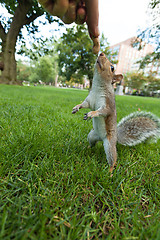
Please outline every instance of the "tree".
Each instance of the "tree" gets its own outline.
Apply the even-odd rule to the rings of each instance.
[[[57,73],[56,63],[53,57],[49,56],[42,56],[44,57],[40,57],[39,60],[33,68],[32,66],[32,72],[29,78],[30,81],[33,82],[38,82],[40,80],[48,84],[49,83],[54,83]]]
[[[47,38],[43,39],[41,38],[35,39],[31,44],[30,42],[30,47],[26,46],[26,44],[25,43],[21,45],[21,49],[17,52],[20,54],[28,57],[31,61],[35,62],[39,61],[39,58],[46,56],[53,56],[57,58],[58,57],[57,50],[57,42],[54,37],[50,37],[52,38]]]
[[[124,77],[124,82],[125,86],[127,86],[133,89],[142,90],[144,87],[145,83],[149,82],[146,80],[148,80],[146,76],[145,77],[143,73],[134,72],[132,73],[127,73]]]
[[[158,75],[156,73],[152,72],[150,72],[150,73],[147,77],[148,84],[147,85],[146,90],[151,92],[155,91],[160,90],[160,78],[155,77]]]
[[[34,83],[38,83],[39,81],[40,80],[45,83],[47,84],[52,83],[52,84],[55,83],[55,79],[57,75],[58,70],[57,69],[57,63],[53,57],[51,56],[46,56],[48,55],[40,57],[39,58],[37,62],[34,62],[34,64],[24,63],[20,60],[17,63],[17,79],[21,82],[25,81]]]
[[[144,42],[152,44],[156,45],[155,46],[155,50],[153,53],[147,54],[140,62],[139,60],[140,65],[140,69],[144,69],[146,65],[147,65],[152,62],[153,65],[157,65],[159,68],[160,64],[160,43],[159,39],[160,33],[160,23],[159,19],[160,11],[159,4],[160,6],[160,1],[158,0],[150,0],[148,12],[151,18],[151,22],[149,26],[143,31],[140,30],[140,32],[138,35],[137,41],[134,45],[138,46],[139,50],[144,47]]]
[[[24,63],[20,60],[18,60],[17,63],[17,80],[20,81],[18,82],[29,81],[29,79],[32,73],[31,68],[29,65],[30,64],[26,64]]]
[[[48,38],[44,39],[38,39],[31,43],[29,48],[24,45],[21,48],[20,53],[24,55],[29,57],[30,68],[32,69],[29,79],[32,82],[38,82],[40,79],[42,82],[49,83],[54,83],[56,77],[58,73],[58,66],[57,62],[58,56],[56,46],[57,48],[57,43],[55,39],[53,37],[49,39]]]
[[[137,72],[133,72],[131,73],[127,73],[124,77],[124,85],[129,87],[133,89],[136,89],[138,92],[143,91],[143,93],[147,95],[147,92],[149,96],[151,92],[156,91],[160,89],[160,78],[157,78],[156,73],[152,72],[148,73],[150,74],[146,76],[143,72],[139,73]]]
[[[66,33],[63,34],[61,38],[57,48],[59,56],[58,61],[60,72],[59,74],[66,77],[66,80],[69,81],[71,80],[77,83],[83,83],[83,76],[87,76],[90,81],[92,80],[93,76],[93,72],[95,61],[97,57],[92,52],[92,44],[90,38],[89,38],[87,29],[85,25],[81,26],[77,25],[78,26],[73,26],[73,27],[66,30]],[[102,36],[101,43],[102,43],[101,50],[106,53],[107,57],[111,55],[108,44],[104,36]]]
[[[34,20],[40,16],[44,15],[44,9],[40,8],[38,4],[37,0],[0,0],[0,5],[7,9],[11,17],[3,17],[2,12],[0,15],[0,31],[1,47],[2,51],[1,56],[1,62],[4,66],[4,68],[2,72],[1,81],[2,82],[8,84],[16,84],[18,83],[16,75],[16,62],[15,57],[16,45],[18,37],[22,39],[22,28],[25,26],[29,33],[35,33],[38,29],[38,27],[34,24]],[[46,13],[45,15],[47,20],[50,22],[54,19]]]

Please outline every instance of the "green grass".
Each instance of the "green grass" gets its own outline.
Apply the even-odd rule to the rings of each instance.
[[[160,140],[155,144],[143,144],[133,147],[127,147],[117,144],[118,156],[117,166],[111,178],[110,176],[102,143],[98,143],[93,149],[88,148],[87,135],[92,127],[92,122],[83,121],[83,114],[89,111],[84,109],[74,115],[71,114],[72,108],[87,97],[87,91],[51,88],[8,86],[0,85],[0,92],[0,218],[0,239],[35,239],[39,240],[60,239],[70,240],[91,239],[124,239],[128,240],[143,239],[160,240]],[[152,112],[160,117],[160,99],[125,96],[116,96],[116,100],[118,120],[132,112],[139,109]]]

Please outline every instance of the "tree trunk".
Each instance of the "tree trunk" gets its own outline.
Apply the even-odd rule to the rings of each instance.
[[[32,6],[31,1],[22,0],[18,6],[17,7],[14,15],[13,20],[8,31],[8,32],[5,37],[5,41],[2,41],[2,61],[4,65],[4,68],[2,72],[0,83],[9,84],[21,84],[21,83],[17,81],[17,72],[15,56],[16,46],[17,38],[19,34],[20,30],[23,26],[25,22],[27,17],[26,16],[27,13],[31,7]]]
[[[4,68],[2,72],[1,81],[2,83],[7,84],[18,84],[16,77],[17,74],[16,69],[15,51],[15,46],[12,46],[10,39],[7,39],[5,48],[3,54],[3,60]]]
[[[58,81],[58,73],[55,78],[55,87],[57,87]]]

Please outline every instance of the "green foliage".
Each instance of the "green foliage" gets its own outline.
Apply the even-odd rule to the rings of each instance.
[[[152,19],[152,24],[147,28],[139,33],[138,37],[144,41],[151,44],[155,45],[155,50],[153,53],[149,54],[142,59],[140,67],[142,69],[147,65],[152,62],[153,63],[158,63],[156,64],[160,65],[160,43],[159,39],[160,33],[160,25],[159,16],[160,12],[159,11],[159,7],[160,1],[158,0],[150,0],[148,12]],[[140,50],[143,46],[141,44],[141,40],[140,42],[138,41],[136,45],[138,45]]]
[[[57,43],[53,36],[52,38],[38,39],[37,38],[34,42],[30,43],[30,47],[26,46],[25,42],[21,47],[18,53],[22,55],[26,56],[31,60],[34,62],[34,61],[38,61],[40,57],[49,56],[55,57],[53,58],[58,58],[57,49]]]
[[[84,75],[85,76],[87,76],[89,80],[92,80],[93,76],[93,72],[95,61],[97,57],[92,52],[92,43],[88,35],[88,31],[86,27],[87,26],[78,26],[78,25],[71,28],[66,29],[66,33],[63,34],[57,48],[59,54],[58,65],[59,63],[60,74],[66,77],[67,81],[71,80],[78,83],[82,83]],[[106,54],[108,57],[110,54],[108,44],[106,40],[103,35],[101,41],[102,45],[102,49]]]
[[[160,69],[160,60],[158,54],[159,56],[159,52],[155,53],[155,52],[148,54],[145,56],[145,57],[138,61],[136,62],[140,64],[139,69],[141,69],[145,70],[145,67],[150,64],[152,64],[152,66],[157,67],[158,72],[155,73],[158,75],[159,75]]]
[[[36,62],[35,66],[32,66],[32,73],[29,79],[30,79],[31,82],[38,82],[40,79],[42,82],[49,83],[53,83],[55,82],[55,78],[57,74],[57,66],[56,59],[54,57],[50,56],[44,56],[39,58],[38,62]]]
[[[46,83],[52,82],[53,84],[55,77],[56,74],[54,70],[53,72],[55,66],[53,61],[51,57],[45,56],[40,58],[38,63],[36,64],[35,68],[37,76],[39,79],[40,80],[45,82]]]
[[[32,43],[30,48],[27,48],[25,44],[21,50],[21,54],[23,53],[24,55],[29,57],[30,61],[30,69],[29,78],[25,79],[22,80],[24,80],[36,83],[40,80],[43,82],[48,83],[54,83],[56,76],[58,73],[58,66],[57,61],[58,55],[56,49],[56,44],[57,44],[53,37],[51,40],[46,38],[45,40],[43,39],[38,39]]]
[[[149,91],[153,91],[151,92],[158,90],[160,90],[160,78],[158,78],[154,75],[157,75],[157,73],[149,72],[151,73],[147,76],[148,84],[146,90]]]
[[[84,239],[122,239],[159,240],[160,234],[160,183],[159,178],[160,140],[155,144],[142,144],[132,147],[117,145],[118,153],[117,167],[113,173],[113,177],[110,177],[102,142],[98,144],[92,149],[88,147],[87,135],[92,127],[92,122],[83,122],[83,114],[89,111],[85,109],[75,115],[71,114],[72,108],[87,96],[88,91],[35,87],[4,86],[0,85],[0,110],[1,114],[0,123],[0,194],[0,238],[5,240],[14,239],[40,239],[55,240],[66,239],[71,240]],[[160,117],[159,105],[160,99],[121,96],[116,96],[118,121],[128,114],[139,109],[153,112]]]
[[[82,82],[84,74],[85,75],[86,75],[91,79],[92,79],[93,73],[93,66],[95,62],[96,57],[92,54],[92,44],[88,36],[87,29],[82,26],[74,26],[74,27],[66,29],[66,33],[64,33],[58,46],[59,59],[58,60],[60,71],[60,75],[64,75],[68,81],[72,78],[73,78],[75,82]]]
[[[40,57],[37,62],[33,62],[36,63],[33,65],[25,64],[20,61],[18,63],[18,71],[17,76],[18,80],[23,81],[28,81],[34,83],[38,83],[39,81],[40,80],[46,84],[51,83],[53,84],[55,81],[56,76],[58,72],[57,67],[57,63],[55,58],[50,56],[42,56],[44,57]]]
[[[31,68],[28,64],[24,64],[20,59],[17,63],[17,79],[21,82],[25,81],[29,81],[30,77],[32,73]]]
[[[124,80],[125,86],[127,86],[133,89],[141,90],[145,90],[147,92],[152,92],[160,89],[160,78],[158,78],[156,77],[156,73],[150,72],[150,74],[146,76],[143,72],[139,73],[137,72],[131,72],[133,73],[128,73],[124,76]]]
[[[124,77],[125,86],[127,86],[133,89],[135,89],[139,90],[143,89],[145,84],[146,84],[148,79],[147,78],[143,73],[133,72],[131,73],[127,73]]]

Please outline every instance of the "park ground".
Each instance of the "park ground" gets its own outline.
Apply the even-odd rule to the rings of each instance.
[[[132,240],[139,239],[160,240],[160,140],[156,143],[145,143],[132,147],[127,147],[117,144],[118,157],[117,166],[111,178],[109,172],[102,143],[98,143],[93,149],[89,148],[86,136],[92,127],[92,121],[83,121],[83,115],[89,110],[83,109],[75,115],[71,114],[73,107],[86,98],[88,92],[83,90],[69,89],[59,89],[51,87],[25,87],[0,85],[0,92],[0,196],[0,239],[6,240],[15,239],[47,240],[52,239],[78,240],[103,239],[121,239]],[[117,116],[118,120],[132,112],[142,110],[151,112],[160,117],[160,99],[130,96],[116,96]]]

